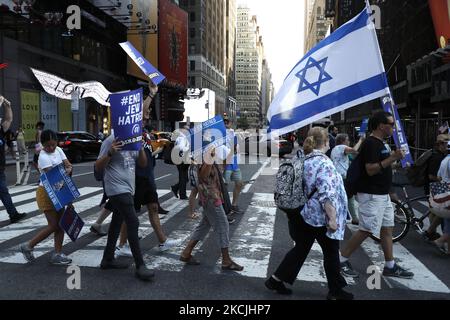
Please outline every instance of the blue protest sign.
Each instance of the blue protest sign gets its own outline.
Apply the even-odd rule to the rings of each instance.
[[[223,117],[219,115],[202,123],[197,125],[192,129],[190,129],[190,134],[191,150],[193,153],[194,157],[196,157],[203,154],[203,151],[205,151],[206,147],[218,147],[225,144],[226,140],[226,128],[224,122]]]
[[[72,206],[68,206],[70,207],[67,207],[62,216],[59,223],[60,226],[66,233],[73,242],[75,242],[79,235],[85,223],[84,222]]]
[[[367,130],[368,130],[368,126],[369,118],[364,118],[359,131],[359,136],[364,136],[362,135],[366,134]]]
[[[67,204],[71,203],[76,199],[80,197],[80,194],[78,190],[71,177],[67,175],[63,164],[60,164],[49,171],[42,174],[40,178],[47,193],[54,206],[56,211],[59,211],[64,208]]]
[[[409,166],[414,164],[407,140],[402,126],[398,112],[397,106],[391,102],[393,101],[392,96],[384,96],[381,100],[384,110],[392,114],[394,118],[395,124],[394,129],[394,133],[393,137],[397,148],[401,149],[406,153],[405,158],[401,160],[402,167],[405,168]]]
[[[159,85],[166,77],[160,73],[152,64],[145,59],[142,55],[131,43],[127,41],[128,42],[120,43],[121,47],[144,73],[147,77],[148,76],[155,85]]]
[[[113,94],[110,96],[111,108],[111,119],[112,127],[114,131],[114,135],[117,140],[125,142],[124,143],[123,151],[138,151],[141,149],[142,141],[142,130],[143,108],[143,91],[142,88],[137,90]]]

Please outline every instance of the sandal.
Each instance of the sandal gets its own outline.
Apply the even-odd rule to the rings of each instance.
[[[186,265],[200,265],[200,262],[197,260],[191,255],[189,258],[186,258],[182,256],[181,255],[179,260],[186,263]]]
[[[222,265],[222,270],[237,271],[243,271],[244,267],[237,264],[233,261],[232,260],[231,264],[224,266],[226,265]]]

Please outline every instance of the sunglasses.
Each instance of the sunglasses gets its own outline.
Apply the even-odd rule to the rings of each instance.
[[[395,126],[395,122],[388,122],[383,124],[388,125],[390,126],[393,127]]]

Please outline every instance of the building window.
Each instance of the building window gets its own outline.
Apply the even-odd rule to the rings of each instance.
[[[191,12],[190,15],[190,20],[191,22],[195,22],[196,20],[196,16],[195,12]]]
[[[195,38],[196,34],[196,32],[195,28],[190,28],[190,36],[191,38]]]
[[[196,66],[196,62],[193,60],[191,61],[190,62],[190,71],[195,71]]]

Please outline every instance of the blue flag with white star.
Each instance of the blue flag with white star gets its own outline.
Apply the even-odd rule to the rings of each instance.
[[[363,103],[386,95],[389,88],[381,55],[374,25],[370,18],[370,13],[367,7],[361,13],[338,29],[309,51],[295,66],[287,77],[268,110],[267,117],[270,125],[269,130],[273,136],[280,136],[306,126],[316,121]]]

